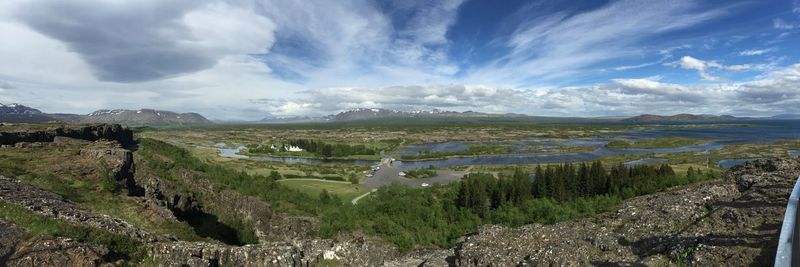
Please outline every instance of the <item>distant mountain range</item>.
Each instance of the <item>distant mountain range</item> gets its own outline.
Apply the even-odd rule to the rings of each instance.
[[[781,115],[776,115],[771,117],[772,119],[787,120],[800,120],[800,114],[779,114]]]
[[[637,116],[624,119],[621,121],[632,122],[659,122],[663,121],[668,122],[691,121],[724,121],[746,119],[750,119],[752,118],[737,117],[726,115],[716,116],[718,115],[706,115],[684,114],[679,114],[670,116],[666,116],[647,114]]]
[[[261,122],[270,123],[285,123],[308,122],[341,122],[367,120],[389,118],[462,118],[487,117],[528,117],[525,115],[509,113],[503,114],[497,114],[467,111],[463,112],[449,111],[444,111],[436,109],[430,110],[406,111],[401,111],[378,108],[358,108],[329,115],[316,117],[299,116],[297,117],[274,117],[272,116],[262,119]]]
[[[0,122],[25,123],[37,123],[57,121],[69,123],[116,123],[133,126],[141,126],[150,125],[154,126],[210,124],[213,123],[201,115],[196,113],[178,113],[170,111],[166,111],[150,109],[130,110],[121,109],[109,110],[99,110],[85,115],[57,113],[50,114],[44,113],[39,110],[18,104],[14,104],[6,105],[0,104]]]
[[[380,119],[425,119],[458,118],[464,119],[475,118],[508,118],[555,123],[565,120],[598,120],[632,122],[690,122],[713,121],[729,121],[755,119],[800,120],[800,114],[784,114],[763,118],[737,117],[729,115],[708,115],[680,114],[668,116],[645,114],[627,118],[579,118],[537,117],[520,114],[510,113],[499,114],[468,111],[463,112],[434,110],[401,111],[378,108],[357,108],[325,116],[294,116],[278,117],[269,115],[259,121],[240,121],[222,122],[243,124],[250,123],[297,123],[320,122],[343,122]],[[45,113],[39,110],[18,104],[0,105],[0,122],[21,123],[37,123],[58,121],[68,123],[118,123],[131,126],[144,126],[199,125],[214,123],[197,113],[178,113],[169,111],[150,109],[129,110],[125,109],[99,110],[86,115],[58,113]]]

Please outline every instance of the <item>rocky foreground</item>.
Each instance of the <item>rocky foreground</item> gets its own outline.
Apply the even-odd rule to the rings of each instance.
[[[623,266],[637,265],[744,266],[772,265],[787,198],[800,172],[800,159],[759,160],[730,169],[721,180],[706,182],[627,200],[614,211],[592,217],[549,225],[532,224],[516,228],[488,225],[462,238],[454,248],[434,250],[427,249],[401,254],[387,242],[356,234],[343,234],[333,239],[316,239],[317,223],[313,218],[296,218],[272,212],[268,203],[221,188],[189,172],[167,179],[154,175],[122,145],[99,149],[83,143],[99,139],[128,143],[130,133],[116,125],[76,131],[55,130],[38,133],[29,132],[0,135],[5,148],[24,152],[50,148],[54,151],[71,151],[67,148],[79,147],[71,160],[92,162],[103,159],[114,173],[113,177],[126,185],[129,198],[135,201],[149,220],[156,222],[176,221],[187,214],[213,214],[222,218],[239,218],[255,232],[259,244],[239,246],[210,241],[187,242],[168,235],[153,233],[114,217],[94,213],[58,195],[30,185],[11,177],[0,177],[0,202],[16,205],[42,216],[60,219],[71,224],[89,226],[134,239],[147,245],[150,263],[161,266],[310,266],[322,264],[339,264],[347,266],[511,266],[526,265],[541,266],[564,265],[573,266],[594,265]],[[76,266],[125,265],[124,260],[109,261],[109,249],[101,244],[84,244],[71,239],[26,240],[23,227],[0,220],[0,266]],[[72,164],[63,165],[66,170],[84,172],[74,168]]]
[[[446,253],[401,260],[395,265],[454,266],[587,265],[627,266],[644,264],[650,266],[677,265],[702,266],[771,266],[774,258],[786,203],[800,171],[800,159],[784,159],[780,160],[759,160],[735,167],[727,172],[723,180],[704,183],[628,200],[616,211],[592,218],[549,225],[534,224],[512,229],[499,226],[486,226],[477,232],[462,239],[453,250]]]
[[[772,264],[787,199],[800,171],[800,159],[782,159],[778,160],[760,160],[736,167],[726,173],[725,179],[698,184],[628,200],[617,211],[590,218],[549,225],[532,224],[517,228],[488,225],[473,234],[466,236],[452,249],[440,250],[422,250],[398,256],[389,249],[364,241],[345,240],[309,241],[305,244],[277,243],[243,247],[235,247],[194,243],[164,243],[155,250],[157,258],[170,264],[188,264],[192,266],[206,266],[210,264],[261,266],[312,265],[322,259],[336,259],[345,265],[366,266],[515,266],[524,265],[541,266],[564,265],[572,266],[593,265],[618,266],[643,265],[653,266],[676,265],[703,266],[763,266]]]

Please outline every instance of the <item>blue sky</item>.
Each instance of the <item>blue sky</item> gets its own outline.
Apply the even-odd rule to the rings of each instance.
[[[266,116],[321,115],[359,107],[377,107],[404,110],[424,109],[469,110],[557,116],[623,116],[644,113],[674,114],[682,112],[758,116],[800,112],[800,10],[800,1],[479,1],[475,0],[405,1],[344,0],[336,1],[247,0],[242,1],[150,0],[8,0],[0,3],[0,32],[6,41],[0,48],[0,103],[18,102],[50,112],[88,113],[101,108],[151,108],[199,112],[213,119],[256,119]]]

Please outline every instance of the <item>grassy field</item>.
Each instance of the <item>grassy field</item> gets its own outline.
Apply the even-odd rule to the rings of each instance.
[[[293,188],[315,197],[319,196],[322,190],[326,190],[330,193],[338,195],[343,200],[349,201],[356,197],[368,192],[370,190],[359,185],[352,184],[348,182],[342,182],[322,180],[312,179],[285,179],[278,182],[290,188]]]
[[[338,176],[346,179],[353,176],[359,177],[363,176],[363,171],[369,170],[369,166],[363,166],[347,164],[306,164],[298,163],[290,164],[274,161],[270,161],[239,159],[220,157],[216,148],[184,146],[180,146],[189,150],[193,153],[192,154],[204,161],[223,165],[255,175],[270,175],[272,171],[276,171],[283,176],[299,176],[309,178],[328,176]]]
[[[511,145],[509,144],[469,144],[466,150],[461,151],[443,152],[422,152],[416,155],[405,155],[401,156],[402,160],[410,161],[419,160],[440,159],[452,157],[465,156],[490,155],[494,155],[509,154]]]
[[[692,139],[688,138],[664,137],[666,138],[660,138],[641,140],[629,142],[625,141],[613,141],[608,144],[607,147],[612,148],[626,149],[643,148],[673,148],[687,146],[697,145],[709,142],[709,140]]]

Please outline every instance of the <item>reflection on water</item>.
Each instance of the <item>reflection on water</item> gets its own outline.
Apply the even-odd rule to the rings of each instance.
[[[800,150],[788,150],[787,152],[788,156],[797,157],[795,156],[800,156]]]
[[[414,155],[424,152],[455,152],[467,150],[470,144],[485,144],[508,145],[514,155],[473,156],[417,161],[395,161],[395,165],[402,168],[443,167],[465,165],[496,164],[528,164],[588,161],[607,156],[628,155],[665,154],[697,151],[697,155],[708,154],[712,151],[722,149],[727,145],[738,144],[772,142],[784,139],[800,139],[800,121],[749,121],[741,123],[751,123],[755,126],[730,126],[662,129],[650,130],[633,130],[615,134],[611,137],[596,137],[589,139],[568,139],[534,138],[518,141],[469,142],[459,141],[410,145],[398,150],[399,155]],[[673,148],[645,149],[612,149],[604,146],[609,142],[615,140],[635,140],[659,137],[678,137],[714,139],[718,141],[698,145]],[[291,157],[247,156],[237,154],[245,147],[228,148],[224,143],[220,143],[220,156],[234,158],[245,158],[293,163],[320,164],[333,163],[367,165],[373,165],[377,161],[361,160],[329,160]],[[587,146],[597,148],[593,151],[585,152],[553,153],[553,149],[568,146]],[[727,168],[751,159],[730,159],[720,161],[717,166]],[[628,163],[634,164],[658,163],[662,159],[646,158]],[[798,156],[798,151],[794,150],[788,154]]]
[[[244,146],[240,146],[235,148],[229,148],[225,146],[224,147],[224,142],[219,144],[223,144],[223,148],[218,149],[220,150],[219,155],[222,156],[220,157],[245,159],[250,158],[249,156],[237,154],[242,150],[246,148]],[[217,145],[214,146],[217,147]]]

